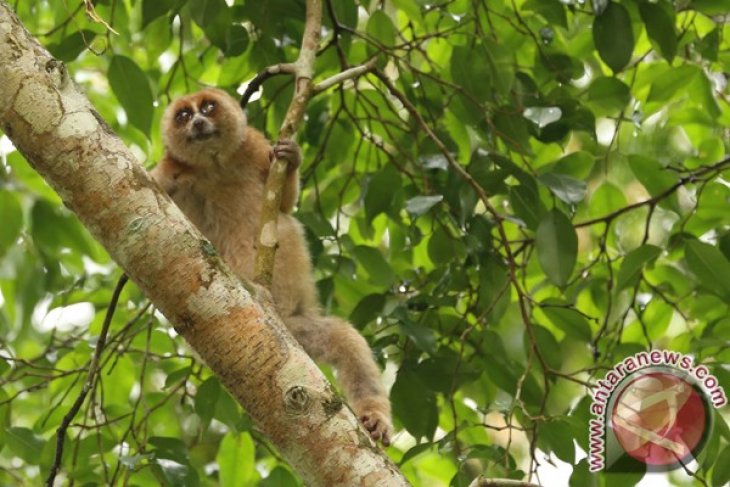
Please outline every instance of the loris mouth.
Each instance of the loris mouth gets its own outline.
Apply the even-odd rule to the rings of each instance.
[[[216,130],[209,132],[201,132],[188,136],[187,139],[188,142],[195,142],[208,140],[219,135],[219,132]]]

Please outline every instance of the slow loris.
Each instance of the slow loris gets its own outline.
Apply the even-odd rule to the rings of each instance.
[[[164,158],[150,173],[170,195],[178,206],[212,243],[235,272],[247,279],[252,279],[256,251],[255,243],[266,180],[273,156],[288,161],[288,173],[278,220],[278,243],[271,290],[277,310],[288,328],[312,358],[332,364],[336,369],[347,399],[372,438],[388,446],[392,433],[390,404],[380,380],[380,375],[367,342],[350,324],[340,318],[322,315],[312,275],[310,258],[300,223],[290,214],[297,199],[299,187],[298,170],[301,161],[300,148],[292,141],[281,141],[272,147],[261,132],[247,125],[246,117],[235,99],[219,89],[206,89],[174,101],[166,110],[162,122],[162,133],[166,151]]]

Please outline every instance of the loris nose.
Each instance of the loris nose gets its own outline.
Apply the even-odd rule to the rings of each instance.
[[[200,131],[204,130],[206,126],[206,122],[204,120],[200,119],[196,119],[193,123],[193,127],[196,131]]]

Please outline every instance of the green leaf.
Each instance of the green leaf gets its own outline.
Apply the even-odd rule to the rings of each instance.
[[[647,100],[649,102],[657,102],[661,104],[674,98],[679,96],[683,96],[687,93],[683,90],[702,74],[700,69],[695,66],[689,65],[682,65],[677,67],[671,67],[661,74],[652,84]]]
[[[278,466],[272,470],[268,477],[259,483],[259,487],[299,487],[300,485],[295,476],[287,469],[281,466]]]
[[[561,349],[554,335],[549,330],[542,326],[533,323],[532,328],[539,351],[541,355],[545,360],[550,368],[554,370],[560,370],[562,359]],[[531,345],[528,335],[525,334],[526,347],[530,347]]]
[[[607,112],[616,112],[624,109],[631,99],[630,88],[619,79],[611,77],[598,77],[590,85],[587,93],[589,101]]]
[[[685,257],[690,268],[704,286],[710,291],[724,298],[730,298],[730,261],[714,246],[694,240],[687,242],[685,248]]]
[[[74,215],[65,212],[43,199],[37,199],[31,213],[32,223],[32,235],[35,243],[46,252],[55,256],[59,255],[64,248],[75,250],[87,255],[93,252],[88,234],[84,227],[80,224]]]
[[[670,64],[676,54],[677,46],[677,35],[675,31],[675,23],[673,15],[672,7],[668,4],[661,2],[657,3],[641,2],[639,6],[640,15],[645,25],[648,36],[658,47],[661,54]]]
[[[349,319],[352,323],[361,328],[371,322],[376,320],[382,313],[385,302],[385,296],[382,294],[370,294],[361,299],[350,314]]]
[[[172,460],[180,464],[186,465],[189,463],[188,450],[184,442],[178,438],[170,437],[152,436],[148,441],[150,445],[154,446],[154,451],[156,458],[162,458]]]
[[[652,196],[660,195],[677,183],[678,179],[676,174],[665,169],[656,161],[650,158],[640,155],[631,155],[629,158],[629,164],[633,173]]]
[[[249,42],[249,38],[248,31],[243,26],[236,24],[232,24],[226,33],[226,39],[225,46],[223,49],[224,54],[229,57],[234,57],[243,54],[248,46]]]
[[[126,112],[129,122],[149,137],[152,123],[153,109],[153,96],[147,76],[132,59],[119,55],[114,55],[110,63],[108,77],[112,90]]]
[[[159,470],[166,482],[166,485],[174,486],[197,487],[200,483],[199,476],[193,467],[188,464],[181,464],[173,460],[158,457],[155,461],[155,465]]]
[[[142,27],[143,29],[154,20],[168,13],[172,8],[176,1],[177,0],[143,0],[142,7]]]
[[[220,443],[216,460],[220,469],[219,471],[220,487],[236,487],[250,485],[256,485],[258,476],[255,467],[255,449],[253,441],[248,433],[240,433],[238,434],[229,432],[225,435]]]
[[[616,290],[620,291],[628,287],[635,285],[638,281],[645,264],[657,258],[661,254],[661,249],[653,245],[645,244],[628,253],[624,258],[618,273]]]
[[[426,352],[433,354],[436,350],[437,337],[435,331],[426,324],[421,324],[404,321],[400,321],[398,324],[402,334],[409,337],[414,342],[417,347]]]
[[[379,285],[387,287],[392,285],[395,281],[396,277],[390,265],[385,259],[380,251],[376,248],[365,246],[357,246],[353,251],[353,255],[366,272],[372,282]]]
[[[572,273],[576,263],[578,246],[577,235],[569,219],[557,209],[553,209],[543,217],[538,227],[536,235],[536,243],[538,260],[547,277],[557,285],[562,287],[566,285]]]
[[[634,46],[634,40],[630,15],[624,6],[618,3],[610,2],[604,11],[595,17],[593,25],[593,35],[594,43],[602,60],[616,73],[621,71],[630,61]]]
[[[555,419],[555,420],[544,422],[540,427],[540,438],[558,458],[571,465],[575,464],[575,458],[574,433],[573,429],[567,421],[563,419]]]
[[[388,47],[394,46],[397,32],[392,20],[383,10],[377,10],[370,15],[366,28],[366,33],[381,44]]]
[[[539,176],[538,179],[549,188],[556,197],[569,204],[576,204],[583,200],[585,196],[587,187],[586,183],[566,175],[551,173],[546,173]]]
[[[367,190],[364,199],[365,212],[367,217],[368,223],[381,213],[386,212],[391,209],[396,192],[393,190],[400,185],[400,176],[392,165],[387,165],[373,176],[367,184]]]
[[[493,117],[493,123],[497,130],[496,133],[504,142],[507,146],[516,151],[525,154],[530,153],[529,140],[529,135],[527,121],[523,116],[511,107],[502,106],[496,112]]]
[[[431,439],[438,424],[438,412],[435,394],[423,382],[420,376],[410,366],[403,366],[399,371],[391,391],[391,399],[394,413],[408,431],[417,439],[424,437]]]
[[[228,41],[228,37],[232,19],[230,7],[226,4],[225,0],[197,0],[188,3],[192,17],[196,24],[204,31],[207,38],[217,47],[225,51],[229,45]]]
[[[419,216],[424,214],[434,206],[443,200],[443,195],[436,195],[434,196],[419,196],[409,199],[406,203],[406,210],[414,216]]]
[[[591,331],[590,326],[586,318],[574,309],[565,301],[553,298],[549,298],[539,303],[543,312],[558,329],[562,330],[567,336],[585,342],[591,341]]]
[[[712,478],[712,486],[726,486],[730,481],[730,446],[726,446],[723,450],[717,457],[716,461],[714,463]]]
[[[6,435],[6,445],[11,452],[22,459],[30,465],[38,465],[41,460],[41,456],[46,441],[42,438],[36,435],[32,430],[22,427],[11,427],[5,429]]]
[[[217,402],[221,392],[221,387],[219,381],[214,377],[210,377],[203,382],[198,388],[195,398],[194,404],[196,413],[200,416],[202,423],[207,426],[214,415]]]
[[[489,90],[491,77],[485,59],[481,56],[474,56],[473,49],[465,46],[454,46],[451,56],[450,71],[452,81],[461,86],[472,96],[482,101],[485,100]]]
[[[691,3],[690,8],[703,13],[709,16],[720,15],[725,15],[730,9],[730,0],[693,0]]]
[[[59,60],[67,63],[73,61],[91,44],[97,33],[87,29],[79,31],[75,32],[61,40],[59,43],[55,43],[48,46],[48,50],[53,56]]]
[[[567,25],[567,19],[565,11],[565,7],[560,1],[532,0],[528,0],[522,5],[522,9],[534,11],[542,16],[547,21],[551,24],[558,25],[566,29]]]
[[[516,216],[522,220],[529,229],[536,229],[547,210],[541,200],[535,184],[522,184],[509,189],[509,196],[512,207]]]
[[[183,380],[188,378],[192,371],[192,367],[188,366],[174,371],[168,374],[165,381],[164,390],[174,385]]]
[[[2,228],[0,232],[0,257],[2,257],[5,253],[15,242],[19,236],[23,226],[23,215],[22,208],[15,193],[10,192],[6,190],[0,190],[0,220]]]

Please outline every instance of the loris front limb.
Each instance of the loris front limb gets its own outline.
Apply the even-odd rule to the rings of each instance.
[[[282,195],[280,210],[284,213],[292,213],[297,200],[299,191],[299,174],[298,169],[301,163],[301,152],[299,146],[293,141],[289,139],[285,139],[276,143],[272,149],[271,158],[279,158],[287,161],[287,175]]]

